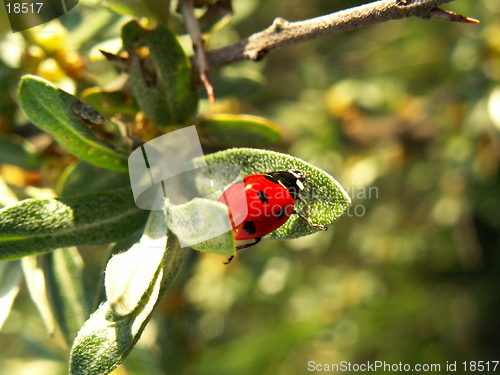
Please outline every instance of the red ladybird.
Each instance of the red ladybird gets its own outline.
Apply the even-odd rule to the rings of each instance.
[[[295,211],[295,201],[304,199],[299,195],[304,189],[304,182],[311,183],[305,179],[305,173],[295,169],[284,171],[278,171],[261,174],[250,175],[236,182],[227,188],[218,201],[226,204],[229,208],[234,235],[236,240],[248,240],[252,239],[256,241],[235,247],[237,251],[257,244],[262,237],[272,232],[284,224],[292,214],[296,214],[312,227],[321,230],[328,229],[322,225],[312,223],[309,218]],[[227,260],[228,264],[233,257]]]

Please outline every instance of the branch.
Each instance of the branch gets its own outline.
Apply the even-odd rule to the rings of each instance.
[[[229,46],[207,52],[206,57],[209,70],[214,70],[244,60],[260,61],[270,52],[288,46],[315,39],[322,36],[337,34],[361,28],[373,24],[415,16],[426,19],[434,17],[460,22],[479,23],[476,20],[458,15],[438,8],[442,4],[450,2],[455,0],[382,0],[316,18],[295,22],[289,22],[281,18],[276,18],[271,26],[260,32],[256,33]]]
[[[204,44],[199,23],[194,14],[194,4],[193,0],[180,0],[178,6],[179,11],[183,15],[187,29],[191,37],[195,54],[195,60],[197,64],[197,69],[200,75],[200,78],[205,87],[207,95],[213,111],[215,112],[215,96],[213,88],[208,75],[209,70],[204,49]]]

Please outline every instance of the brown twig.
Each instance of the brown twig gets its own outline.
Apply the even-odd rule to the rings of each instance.
[[[448,11],[438,8],[434,8],[431,12],[431,16],[437,18],[438,18],[446,20],[453,22],[472,23],[479,23],[479,21],[475,19],[467,17]]]
[[[451,17],[450,13],[439,8],[442,4],[455,0],[382,0],[308,20],[293,22],[289,22],[281,18],[275,19],[272,25],[265,29],[233,44],[206,53],[206,60],[210,71],[244,60],[260,61],[270,52],[284,47],[315,39],[322,36],[337,34],[357,29],[374,24],[414,16],[426,19],[433,17],[444,18],[451,21],[478,23],[473,19],[457,15]]]
[[[215,112],[215,97],[213,87],[210,81],[209,74],[209,70],[204,49],[204,42],[202,36],[201,29],[198,20],[194,14],[194,5],[193,0],[180,0],[178,7],[185,21],[186,27],[190,35],[192,40],[196,63],[201,80],[205,87],[209,101],[214,112]]]

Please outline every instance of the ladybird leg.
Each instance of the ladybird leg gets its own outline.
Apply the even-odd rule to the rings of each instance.
[[[262,237],[259,237],[255,239],[255,242],[241,245],[236,247],[236,251],[251,247],[259,243],[260,242]],[[232,260],[234,258],[234,254],[233,256],[230,256],[226,262],[223,263],[225,264],[229,264]]]
[[[255,238],[255,242],[241,245],[236,247],[236,251],[238,251],[247,248],[251,247],[259,243],[260,242],[262,237],[257,237],[259,238]]]
[[[300,195],[296,198],[299,200],[300,200],[304,207],[306,214],[309,214],[309,209],[310,207],[306,200],[301,196]]]
[[[326,231],[328,228],[320,224],[318,224],[312,223],[312,222],[309,218],[298,212],[294,210],[294,212],[292,213],[296,214],[310,226],[315,229]]]
[[[315,184],[310,181],[305,179],[303,181],[309,184],[312,188],[314,188]],[[314,193],[314,189],[313,189],[312,194],[312,199],[314,200],[318,199],[318,195],[317,197]],[[305,203],[304,199],[302,197],[301,201],[304,203]],[[301,198],[299,195],[299,199]]]

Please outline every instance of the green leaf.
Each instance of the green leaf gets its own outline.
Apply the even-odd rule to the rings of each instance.
[[[89,305],[85,291],[84,280],[84,272],[83,261],[78,251],[74,246],[67,248],[63,248],[43,256],[45,264],[45,273],[47,284],[47,289],[53,314],[68,344],[72,342],[81,327],[90,315]]]
[[[155,20],[163,24],[167,24],[169,19],[170,11],[169,5],[170,1],[165,1],[159,2],[155,0],[108,0],[103,4],[115,12],[124,15],[130,15],[139,18],[144,17]]]
[[[301,195],[308,204],[308,210],[301,201],[296,202],[296,209],[310,218],[313,223],[328,226],[332,224],[345,213],[351,201],[348,195],[338,182],[327,173],[296,157],[272,151],[246,148],[237,148],[215,153],[205,156],[204,161],[210,165],[216,163],[228,165],[228,176],[233,171],[231,165],[239,167],[242,176],[292,169],[297,169],[307,173],[307,179],[311,184],[305,183],[305,190]],[[265,237],[272,239],[291,239],[311,234],[317,231],[309,226],[296,215],[292,215],[285,224]],[[197,179],[198,191],[205,191],[209,188],[206,184],[210,182],[209,175],[199,168],[200,174]],[[203,166],[200,160],[196,160],[195,165]]]
[[[207,5],[207,9],[203,15],[198,19],[202,33],[214,32],[222,28],[228,24],[232,18],[233,12],[231,0],[219,0],[215,2],[210,1],[203,5]]]
[[[5,260],[19,258],[28,255],[39,254],[62,247],[84,245],[101,245],[117,241],[143,226],[149,212],[140,209],[136,206],[130,189],[120,189],[118,190],[52,199],[30,199],[22,201],[15,205],[0,210],[0,260]]]
[[[235,254],[235,243],[234,238],[230,230],[231,226],[228,209],[226,205],[212,200],[196,198],[185,204],[175,206],[167,203],[165,214],[168,227],[174,232],[179,239],[182,246],[189,246],[200,251],[207,251],[217,254],[230,256]],[[226,228],[225,232],[221,232],[220,228]]]
[[[55,319],[48,297],[46,278],[43,268],[41,257],[33,256],[28,256],[21,259],[22,269],[30,297],[34,303],[40,315],[42,321],[49,335],[53,335],[55,331]]]
[[[40,169],[42,161],[41,155],[37,153],[33,145],[21,139],[13,137],[7,138],[0,138],[0,163],[5,163],[15,165],[22,168],[30,170],[36,170]]]
[[[153,212],[144,236],[139,243],[132,248],[133,254],[129,255],[118,255],[113,258],[123,257],[108,267],[112,275],[107,282],[108,292],[113,301],[103,303],[84,325],[75,340],[71,351],[70,370],[70,375],[103,375],[108,374],[124,360],[139,338],[160,298],[166,289],[174,279],[180,269],[185,253],[178,245],[177,241],[169,239],[169,245],[161,258],[155,255],[147,267],[147,272],[143,272],[140,268],[147,261],[145,254],[151,251],[150,245],[152,239],[157,241],[156,245],[167,244],[166,229],[162,212]],[[133,272],[128,275],[119,269],[119,265],[124,265]],[[154,253],[160,253],[161,248],[155,247]],[[158,237],[163,231],[163,238]]]
[[[0,328],[2,327],[11,310],[12,305],[20,289],[21,275],[21,265],[20,261],[12,261],[10,262],[6,262],[0,263]]]
[[[81,161],[67,167],[59,181],[58,190],[61,196],[67,196],[78,195],[86,193],[113,190],[130,187],[130,179],[128,174],[103,169]]]
[[[117,114],[121,114],[129,116],[135,116],[139,110],[137,103],[131,93],[124,91],[116,91],[110,92],[104,91],[99,88],[93,88],[84,91],[82,94],[82,99],[90,106],[94,108],[103,114],[112,116]]]
[[[19,93],[21,106],[29,119],[36,125],[53,136],[61,146],[74,155],[91,164],[112,170],[126,172],[128,168],[126,155],[110,148],[96,137],[82,119],[73,112],[72,106],[80,101],[77,98],[57,88],[51,83],[38,77],[27,75],[20,80]]]
[[[197,126],[200,136],[205,142],[219,146],[246,147],[260,147],[269,145],[278,142],[281,136],[279,128],[275,124],[268,120],[257,116],[243,115],[216,114],[211,117],[203,119]]]
[[[131,87],[138,103],[148,118],[158,126],[183,123],[195,114],[197,108],[198,96],[192,81],[192,73],[186,57],[174,34],[164,27],[159,27],[154,30],[142,29],[137,22],[133,21],[125,25],[122,31],[123,44],[129,53],[129,59],[130,65],[129,70]],[[143,60],[134,50],[142,46],[147,46],[149,50],[149,56]]]

